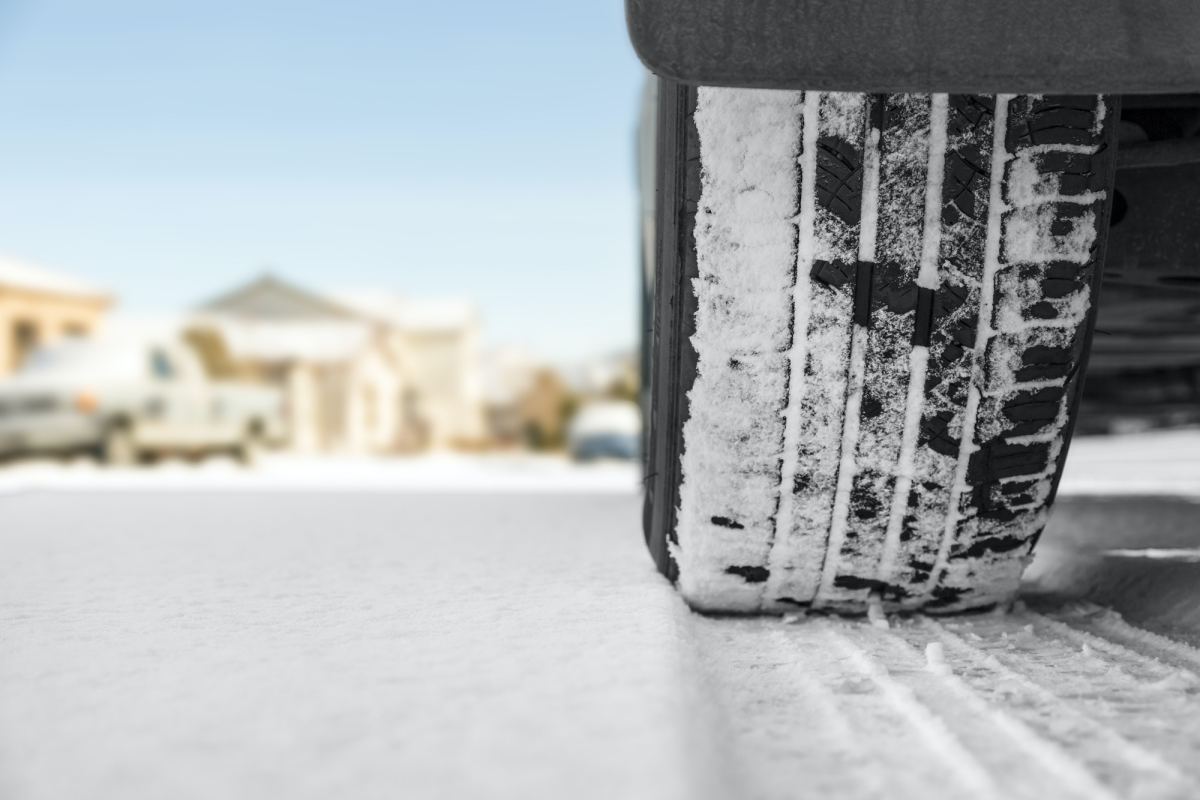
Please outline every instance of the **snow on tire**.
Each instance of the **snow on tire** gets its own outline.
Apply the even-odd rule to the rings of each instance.
[[[1012,596],[1051,503],[1069,438],[1094,315],[1113,167],[1113,110],[1103,97],[859,94],[699,88],[684,134],[699,144],[699,181],[686,182],[696,211],[686,233],[694,233],[695,276],[689,288],[696,330],[689,343],[656,340],[654,358],[676,370],[674,380],[656,382],[654,410],[670,407],[663,394],[687,392],[677,444],[677,494],[667,548],[681,593],[695,608],[712,611],[781,612],[806,606],[855,613],[877,603],[889,609],[959,610],[996,604]],[[686,313],[687,302],[659,306],[659,313]]]

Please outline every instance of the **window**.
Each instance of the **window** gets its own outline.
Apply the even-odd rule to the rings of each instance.
[[[151,360],[151,372],[153,377],[160,380],[174,380],[176,373],[175,367],[167,354],[161,350],[156,350],[152,353]]]

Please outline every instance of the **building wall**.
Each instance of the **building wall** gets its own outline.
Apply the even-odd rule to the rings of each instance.
[[[366,316],[360,319],[337,318],[334,324],[369,326],[370,336],[338,347],[305,348],[301,334],[309,327],[318,327],[330,321],[320,308],[297,307],[295,318],[277,319],[257,310],[247,320],[237,315],[227,318],[210,306],[197,321],[218,330],[238,376],[278,386],[287,400],[290,447],[303,451],[370,453],[412,452],[483,444],[487,435],[483,412],[481,367],[478,357],[478,322],[454,320],[414,330],[401,321]],[[281,288],[258,285],[244,292],[238,303],[260,309],[263,304],[254,298],[264,292],[278,293]]]
[[[477,357],[475,330],[470,327],[440,331],[403,333],[404,369],[407,383],[411,388],[409,402],[427,425],[428,447],[440,448],[481,442],[485,435],[481,382]]]
[[[67,336],[86,336],[96,329],[109,305],[108,299],[64,296],[36,293],[0,286],[0,376],[9,374],[18,368],[23,357],[34,347],[51,344]]]
[[[351,366],[348,390],[348,414],[345,446],[352,452],[390,453],[401,445],[401,409],[402,383],[398,371],[378,349],[372,349],[359,355]]]
[[[402,441],[401,397],[403,393],[400,375],[385,354],[376,347],[365,349],[348,360],[331,363],[316,363],[297,360],[275,365],[241,361],[239,366],[246,379],[262,382],[277,388],[285,399],[288,447],[300,452],[390,453],[398,449]]]
[[[286,367],[286,381],[280,388],[284,392],[289,445],[293,449],[302,452],[315,452],[321,448],[322,441],[318,413],[318,403],[317,370],[313,365],[294,363]]]

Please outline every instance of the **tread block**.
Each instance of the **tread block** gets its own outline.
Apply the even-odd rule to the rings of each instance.
[[[890,313],[898,315],[905,314],[917,307],[919,286],[909,277],[911,270],[893,262],[887,262],[874,265],[872,297],[872,310],[886,309]]]
[[[834,261],[815,260],[810,273],[811,279],[828,287],[837,289],[850,284],[856,280],[857,268],[856,264]]]
[[[817,164],[816,201],[819,206],[831,212],[848,225],[857,224],[861,211],[861,200],[863,176],[862,154],[858,149],[842,139],[831,137],[822,137],[817,144]]]
[[[1014,119],[1008,130],[1006,138],[1006,149],[1011,153],[1023,147],[1034,146],[1059,145],[1086,146],[1094,143],[1095,137],[1094,132],[1097,98],[1093,96],[1044,95],[1039,97],[1024,96],[1015,100]]]
[[[1021,357],[1021,366],[1015,373],[1016,380],[1024,382],[1065,378],[1071,371],[1075,362],[1071,348],[1036,345],[1025,350]]]

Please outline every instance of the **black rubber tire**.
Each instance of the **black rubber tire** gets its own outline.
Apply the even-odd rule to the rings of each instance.
[[[695,609],[723,612],[781,612],[809,607],[858,614],[877,604],[886,610],[955,611],[995,605],[1012,597],[1053,499],[1074,423],[1094,320],[1115,166],[1114,97],[837,94],[685,87],[663,82],[658,113],[657,269],[650,351],[645,529],[655,561]]]

